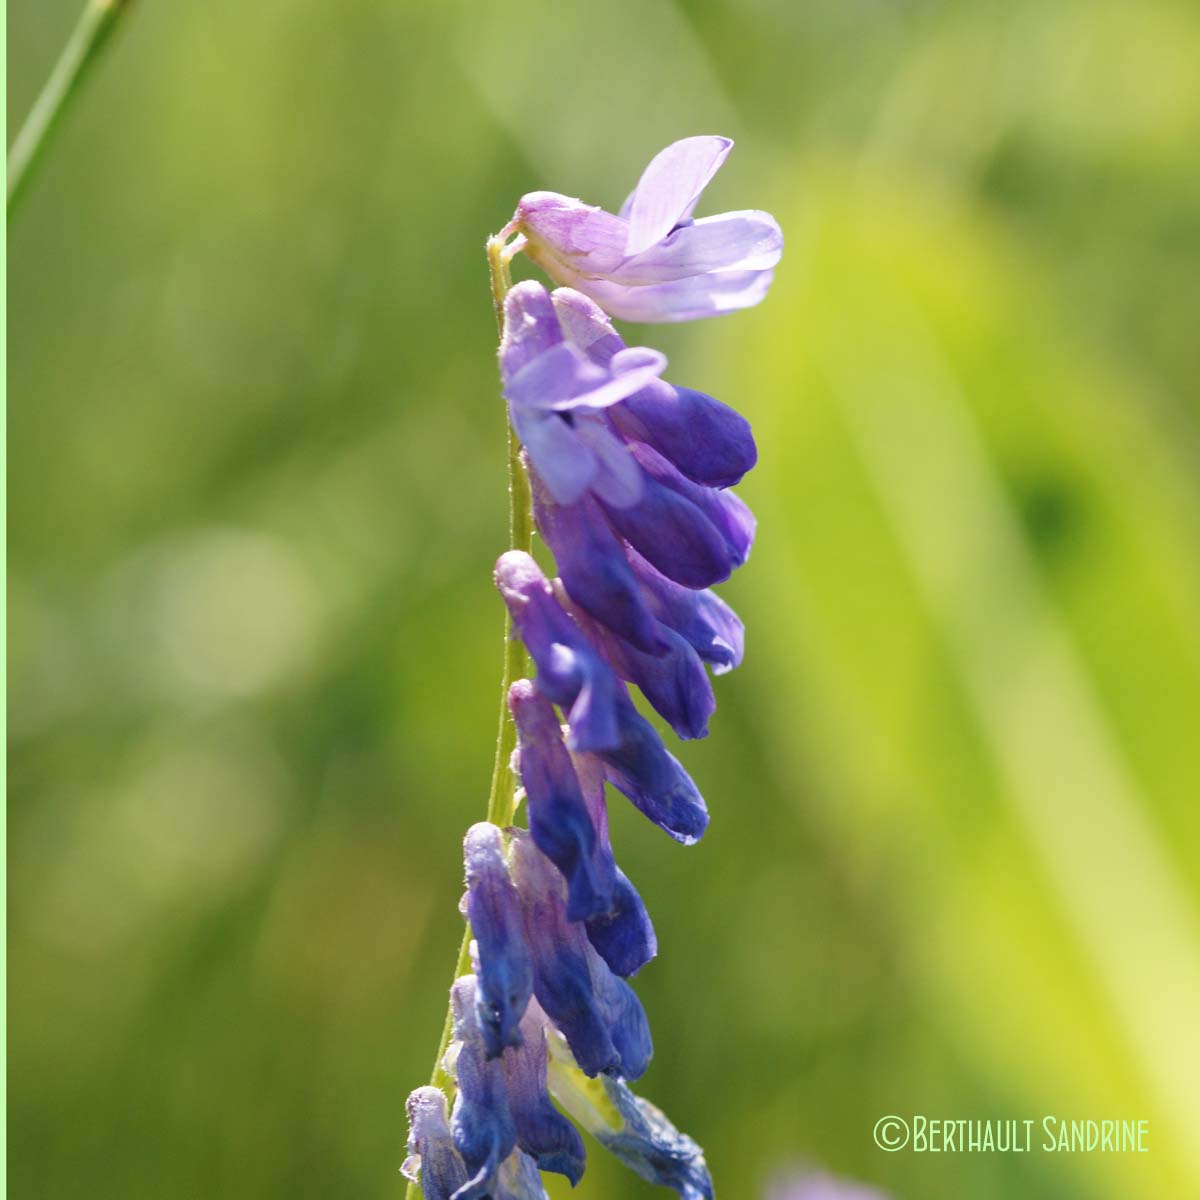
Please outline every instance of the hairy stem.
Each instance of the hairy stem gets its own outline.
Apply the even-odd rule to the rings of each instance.
[[[52,138],[89,69],[95,62],[121,18],[131,6],[131,0],[86,0],[84,8],[69,39],[11,148],[7,158],[7,218],[11,218],[39,160]]]
[[[504,652],[500,690],[499,727],[486,819],[502,828],[513,822],[517,784],[511,761],[516,744],[516,730],[507,706],[507,696],[512,683],[526,674],[528,661],[524,646],[513,634],[511,618],[506,608],[504,626]],[[531,490],[528,475],[520,457],[520,443],[510,423],[506,421],[508,470],[508,516],[509,544],[511,548],[531,553],[533,530]],[[493,304],[499,332],[503,337],[505,298],[511,286],[509,262],[522,243],[522,239],[506,247],[507,229],[489,239],[487,246]],[[454,1083],[441,1064],[452,1037],[452,1016],[448,1008],[430,1082],[435,1086],[451,1092]],[[454,972],[453,980],[469,971],[470,926],[465,929]],[[417,1200],[420,1185],[409,1182],[405,1200]]]

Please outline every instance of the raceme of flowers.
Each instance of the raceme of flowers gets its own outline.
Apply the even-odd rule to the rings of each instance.
[[[654,929],[641,896],[617,863],[607,826],[607,784],[677,842],[693,844],[708,826],[708,808],[691,778],[632,700],[632,684],[680,739],[705,737],[715,704],[710,676],[737,667],[743,655],[743,623],[711,589],[746,561],[754,538],[755,518],[730,488],[756,463],[756,447],[747,421],[716,398],[666,381],[664,356],[649,347],[627,347],[609,318],[652,322],[683,321],[753,305],[765,295],[783,246],[779,226],[766,212],[746,211],[693,219],[698,198],[733,146],[722,137],[690,137],[657,154],[617,215],[547,191],[526,195],[503,234],[562,287],[522,281],[505,294],[499,359],[503,390],[529,479],[535,525],[554,559],[557,575],[550,579],[524,549],[505,552],[495,566],[495,582],[536,673],[513,683],[506,698],[518,739],[513,758],[527,811],[527,829],[476,823],[463,840],[471,972],[455,980],[451,992],[453,1035],[442,1065],[454,1084],[452,1108],[439,1086],[419,1088],[409,1097],[409,1156],[403,1169],[429,1200],[527,1200],[545,1196],[540,1172],[557,1172],[576,1184],[585,1170],[585,1145],[564,1110],[633,1171],[692,1200],[714,1194],[701,1148],[628,1087],[645,1072],[653,1050],[648,1018],[628,981],[658,952]]]

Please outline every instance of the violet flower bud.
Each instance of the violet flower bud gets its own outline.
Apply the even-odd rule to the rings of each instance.
[[[595,752],[605,765],[606,776],[640,811],[677,841],[689,846],[700,839],[707,827],[709,818],[705,803],[695,784],[679,762],[666,749],[656,731],[637,711],[628,695],[624,693],[618,706],[620,740],[615,749]]]
[[[695,1141],[677,1129],[660,1109],[634,1094],[624,1082],[603,1076],[595,1084],[586,1080],[561,1039],[550,1039],[549,1086],[553,1095],[568,1113],[601,1144],[646,1181],[673,1189],[684,1200],[713,1200],[713,1185],[703,1152]]]
[[[521,1023],[522,1043],[519,1049],[509,1049],[504,1053],[503,1064],[506,1093],[515,1128],[518,1148],[534,1162],[539,1170],[562,1174],[575,1186],[584,1174],[586,1152],[582,1140],[573,1125],[557,1111],[550,1099],[547,1087],[546,1017],[535,999],[529,1005]]]
[[[614,881],[611,905],[607,912],[589,919],[585,925],[589,941],[615,975],[627,978],[635,974],[657,954],[657,940],[650,917],[636,888],[614,862],[608,830],[607,806],[605,796],[605,767],[595,755],[581,754],[573,757],[578,783],[596,833],[598,858],[613,863]]]
[[[524,907],[526,930],[534,961],[534,992],[542,1009],[564,1035],[583,1072],[593,1076],[600,1072],[635,1079],[642,1075],[652,1055],[652,1044],[644,1010],[629,985],[613,974],[588,941],[583,925],[567,921],[562,878],[529,837],[515,830],[513,838],[513,876]]]
[[[470,827],[463,843],[467,885],[466,912],[475,941],[478,964],[478,984],[476,991],[479,1024],[488,1059],[497,1057],[506,1046],[520,1046],[519,1023],[532,994],[532,965],[525,939],[520,901],[508,872],[501,829],[485,821]]]
[[[609,667],[555,599],[551,586],[530,554],[511,550],[500,557],[495,568],[495,582],[510,612],[517,634],[525,644],[538,669],[536,685],[541,693],[565,710],[570,728],[569,745],[578,751],[616,745],[619,739],[616,708],[619,684]]]
[[[599,853],[596,831],[581,791],[572,760],[562,739],[559,722],[549,701],[539,694],[530,680],[520,680],[509,689],[509,704],[519,736],[518,768],[527,798],[529,832],[537,846],[557,867],[567,882],[567,920],[583,921],[611,911],[616,870],[611,856]]]
[[[516,1132],[506,1095],[503,1067],[500,1059],[489,1056],[478,1019],[477,982],[473,974],[456,979],[450,990],[454,1040],[447,1054],[447,1069],[456,1079],[457,1089],[450,1121],[453,1141],[466,1166],[469,1181],[453,1195],[453,1200],[479,1200],[490,1195],[490,1186],[501,1164],[512,1152],[516,1144]]]
[[[445,1095],[439,1088],[428,1086],[415,1089],[408,1097],[406,1107],[409,1122],[408,1155],[401,1168],[402,1174],[411,1181],[420,1183],[424,1200],[450,1200],[467,1182],[467,1173],[463,1160],[453,1143],[447,1117],[447,1104]]]

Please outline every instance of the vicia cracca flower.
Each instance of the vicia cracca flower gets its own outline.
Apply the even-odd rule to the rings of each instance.
[[[745,650],[742,621],[711,589],[746,561],[755,536],[755,517],[730,489],[756,464],[757,449],[747,420],[717,398],[666,381],[666,359],[654,349],[626,346],[610,317],[669,322],[741,308],[762,299],[782,250],[779,228],[767,213],[745,212],[692,219],[700,194],[731,149],[727,138],[697,137],[676,143],[655,157],[618,216],[548,192],[526,195],[506,232],[489,243],[494,297],[501,320],[500,371],[511,423],[522,449],[509,457],[513,529],[527,529],[531,518],[555,562],[546,573],[533,557],[530,537],[498,558],[494,577],[518,644],[507,645],[504,719],[487,820],[471,827],[464,841],[466,939],[451,992],[452,1034],[433,1081],[453,1087],[453,1108],[438,1085],[411,1095],[408,1178],[418,1180],[428,1200],[540,1200],[540,1172],[558,1172],[576,1184],[584,1170],[584,1145],[549,1095],[633,1171],[689,1200],[711,1200],[712,1182],[700,1147],[627,1086],[649,1066],[653,1044],[645,1009],[627,981],[659,953],[654,929],[640,894],[618,865],[609,833],[608,785],[675,840],[688,846],[705,834],[710,814],[695,783],[635,703],[632,686],[682,740],[707,736],[716,705],[710,677],[738,666]],[[552,291],[534,280],[508,285],[507,260],[522,250],[561,286]],[[528,829],[512,826],[523,797]]]
[[[782,1174],[767,1188],[765,1200],[888,1200],[884,1193],[855,1181],[839,1178],[820,1170],[809,1168]]]
[[[766,212],[748,210],[692,219],[701,194],[732,150],[733,142],[725,137],[700,136],[683,139],[666,148],[651,161],[617,216],[555,192],[533,192],[522,198],[514,215],[514,226],[528,238],[527,255],[555,281],[588,294],[613,317],[636,322],[676,322],[711,316],[757,304],[765,296],[782,253],[782,234],[776,221]]]

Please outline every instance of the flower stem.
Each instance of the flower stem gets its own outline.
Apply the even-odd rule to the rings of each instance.
[[[52,137],[88,71],[95,62],[118,22],[131,6],[130,0],[87,0],[71,35],[17,136],[7,157],[7,219],[11,218],[39,159]]]
[[[525,675],[528,664],[527,654],[521,641],[513,636],[511,617],[505,609],[504,652],[500,693],[499,728],[486,819],[504,828],[514,820],[516,781],[511,762],[516,743],[516,731],[506,701],[511,683]],[[531,492],[528,475],[520,456],[520,443],[510,422],[506,422],[508,455],[509,543],[511,548],[531,553],[533,529]],[[503,336],[505,298],[511,286],[509,263],[524,241],[506,247],[507,229],[489,239],[487,246],[493,304],[499,332]],[[448,1009],[431,1077],[431,1085],[450,1091],[454,1083],[441,1064],[452,1037],[452,1015]],[[457,979],[469,971],[471,931],[468,925],[464,932],[453,977]],[[405,1200],[417,1200],[420,1185],[409,1182]]]

